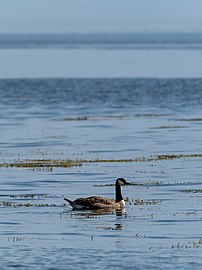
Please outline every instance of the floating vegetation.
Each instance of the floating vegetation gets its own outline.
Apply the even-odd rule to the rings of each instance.
[[[80,160],[81,163],[97,163],[102,162],[100,163],[108,162],[112,162],[116,163],[121,162],[147,162],[165,160],[169,160],[185,158],[202,158],[202,154],[201,153],[199,154],[180,154],[164,155],[166,154],[161,155],[146,157],[139,157],[132,159],[100,159],[84,160]]]
[[[200,190],[182,190],[179,192],[190,193],[202,193],[202,189],[198,189]]]
[[[184,158],[195,158],[200,157],[201,159],[202,155],[202,154],[181,154],[177,155],[173,154],[174,155],[159,155],[155,157],[151,158],[150,157],[150,161],[161,160],[168,160]]]
[[[126,203],[127,202],[131,205],[155,205],[161,203],[161,200],[150,200],[134,199],[133,197],[132,201],[127,195],[124,199]]]
[[[52,204],[46,204],[48,203],[44,204],[45,203],[40,204],[26,203],[15,203],[7,201],[3,201],[1,202],[0,203],[0,207],[15,207],[13,208],[18,207],[63,207],[64,205],[65,204],[60,205]]]
[[[38,198],[36,199],[43,198],[53,198],[53,197],[55,198],[56,196],[45,194],[22,194],[18,195],[10,195],[10,198],[16,198],[29,199],[33,199]]]
[[[96,184],[93,186],[98,187],[106,187],[115,186],[115,184]],[[131,185],[135,185],[133,186],[139,185],[137,184],[133,183],[135,184],[132,183],[128,184],[130,183],[126,184],[123,186]]]
[[[25,240],[25,238],[19,237],[11,237],[13,238],[8,238],[8,241],[19,242],[21,242]]]
[[[161,170],[163,171],[148,171],[140,170],[136,170],[135,173],[142,174],[165,174],[165,171]]]
[[[54,168],[57,167],[68,168],[66,167],[82,166],[82,164],[89,163],[110,163],[139,162],[149,162],[165,160],[169,160],[187,158],[202,158],[202,154],[198,153],[200,154],[179,154],[165,155],[161,155],[146,157],[139,157],[131,159],[98,159],[85,159],[69,160],[71,159],[63,160],[57,160],[45,159],[27,160],[29,159],[23,160],[17,160],[16,162],[10,163],[0,163],[0,167],[9,167],[24,168],[42,170],[46,169],[50,171]]]
[[[61,119],[64,121],[83,121],[88,120],[88,117],[86,116],[81,116],[77,117],[74,117]]]
[[[132,199],[132,201],[128,203],[131,205],[133,204],[136,205],[155,205],[161,203],[161,201],[159,200],[148,200],[136,199]]]
[[[192,122],[201,122],[202,120],[202,118],[190,118],[186,119],[178,119],[175,121],[179,121]]]
[[[161,181],[155,181],[157,182],[153,181],[155,182],[151,181],[147,181],[149,182],[139,183],[133,183],[125,184],[126,187],[127,185],[134,186],[150,186],[150,185],[152,186],[161,185]],[[115,184],[97,184],[93,186],[97,187],[102,187],[115,186]]]
[[[61,167],[65,168],[68,167],[81,166],[81,164],[79,161],[67,160],[56,160],[43,159],[39,160],[23,160],[12,163],[4,163],[0,164],[0,167],[11,167],[24,168],[37,169],[44,168],[51,169],[55,167]]]
[[[124,162],[135,162],[148,161],[146,157],[145,159],[144,157],[142,158],[126,159],[98,159],[100,158],[96,159],[86,160],[83,159],[83,161],[81,158],[80,162],[83,163],[117,163],[121,162],[119,163]]]
[[[71,117],[67,117],[60,120],[65,121],[78,121],[95,120],[109,120],[113,119],[122,120],[134,118],[143,117],[160,117],[169,116],[169,114],[153,114],[147,113],[149,114],[143,114],[125,115],[113,115],[97,116],[83,116]]]
[[[182,245],[179,241],[177,244],[173,244],[171,247],[171,248],[182,249],[195,248],[199,248],[202,244],[202,239],[197,240],[199,241],[195,241],[187,243],[182,243]]]
[[[0,206],[8,207],[12,207],[13,205],[13,203],[4,201],[2,202],[0,202]]]
[[[120,230],[124,229],[124,226],[120,224],[115,224],[115,226],[114,227],[110,226],[100,226],[95,229],[111,230]]]
[[[188,126],[161,126],[157,127],[152,127],[149,129],[175,129],[188,128]]]
[[[185,212],[185,215],[189,216],[194,215],[198,215],[197,211],[187,211],[189,212]]]
[[[122,115],[124,116],[110,116],[94,117],[89,117],[85,116],[73,117],[64,118],[61,120],[66,121],[79,121],[94,120],[103,120],[118,119],[120,120],[128,118],[129,117]]]

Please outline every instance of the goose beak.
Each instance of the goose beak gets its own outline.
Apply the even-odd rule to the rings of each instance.
[[[125,185],[131,185],[131,183],[127,182],[126,181]]]

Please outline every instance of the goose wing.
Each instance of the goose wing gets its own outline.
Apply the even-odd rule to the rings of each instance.
[[[80,205],[86,207],[90,209],[99,209],[101,208],[113,206],[113,204],[116,202],[112,199],[111,199],[99,196],[90,196],[92,197],[83,198],[79,198],[74,201],[77,205]]]

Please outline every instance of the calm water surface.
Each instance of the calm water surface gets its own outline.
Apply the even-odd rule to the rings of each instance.
[[[60,35],[4,35],[0,34],[0,78],[135,78],[188,78],[195,78],[202,77],[202,63],[201,59],[202,37],[202,33],[188,34],[166,34],[161,33],[157,34],[126,34]]]
[[[151,79],[147,78],[137,79],[100,79],[96,78],[86,79],[24,79],[11,79],[5,78],[0,80],[0,164],[31,160],[49,159],[54,160],[88,160],[103,159],[113,160],[120,159],[124,162],[85,162],[79,167],[45,169],[31,169],[1,166],[0,171],[0,264],[2,269],[149,269],[201,269],[202,265],[201,253],[202,197],[201,193],[202,185],[201,171],[202,135],[201,105],[202,101],[202,79]],[[62,202],[65,195],[71,199],[82,196],[101,195],[114,198],[114,187],[106,184],[113,184],[116,177],[125,177],[129,182],[138,184],[123,187],[123,195],[129,198],[124,213],[99,213],[73,211]],[[180,158],[158,160],[147,160],[158,155],[176,155]],[[129,159],[143,159],[136,162],[125,162]]]

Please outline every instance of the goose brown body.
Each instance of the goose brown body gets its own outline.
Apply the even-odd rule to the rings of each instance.
[[[120,209],[124,208],[125,204],[121,192],[121,183],[125,185],[126,184],[128,184],[124,178],[119,178],[116,180],[115,189],[116,198],[115,200],[108,198],[100,196],[92,196],[85,198],[77,198],[76,200],[72,201],[66,198],[64,198],[72,207],[73,209],[78,210],[83,210],[88,209],[92,210],[107,209]]]

